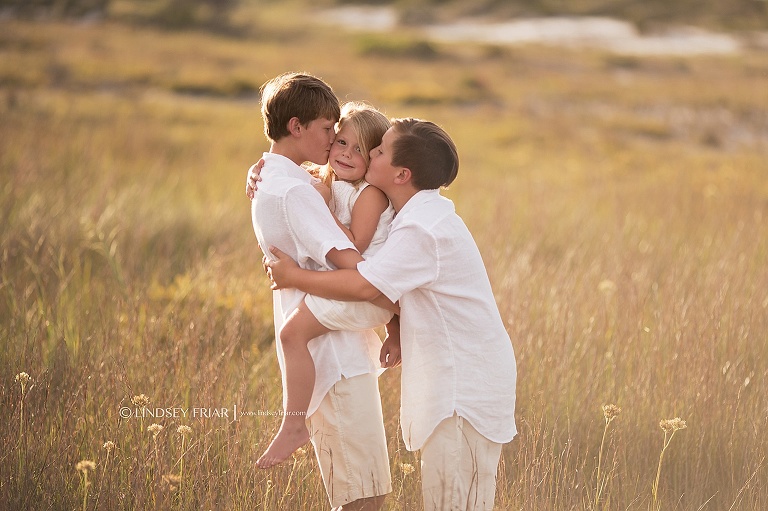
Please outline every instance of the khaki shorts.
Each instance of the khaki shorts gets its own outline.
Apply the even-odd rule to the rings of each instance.
[[[315,412],[306,420],[330,504],[334,508],[362,498],[384,495],[392,491],[388,454],[377,378],[375,374],[371,373],[349,378],[343,378],[330,389]]]
[[[474,427],[464,418],[455,415],[442,421],[428,438],[421,450],[422,489],[425,511],[451,510],[472,511],[489,511],[493,509],[495,495],[497,470],[500,458],[502,444],[491,441],[476,431]]]
[[[394,313],[370,303],[361,301],[354,302],[340,301],[321,298],[308,294],[304,300],[307,307],[321,324],[330,330],[357,331],[373,329],[389,322]]]

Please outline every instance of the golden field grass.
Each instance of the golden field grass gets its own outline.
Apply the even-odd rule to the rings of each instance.
[[[768,54],[754,51],[731,57],[644,58],[557,49],[438,46],[430,59],[413,57],[419,39],[407,31],[387,39],[303,26],[302,13],[289,5],[265,8],[253,21],[252,37],[230,38],[197,32],[167,32],[113,23],[0,22],[0,401],[0,509],[328,509],[311,450],[274,471],[258,471],[253,464],[279,425],[280,379],[275,358],[270,291],[263,275],[243,187],[246,169],[266,149],[255,90],[268,78],[288,70],[307,70],[329,81],[341,99],[366,99],[391,116],[419,116],[438,122],[454,136],[462,159],[459,178],[447,192],[478,242],[518,357],[518,438],[504,447],[497,494],[498,510],[762,510],[768,508],[768,100]],[[405,451],[398,434],[399,370],[386,372],[380,379],[395,487],[385,510],[420,510],[418,454]],[[239,409],[242,417],[120,418],[140,393],[150,397],[150,408]],[[656,499],[652,493],[665,436],[659,421],[678,417],[686,421],[665,450]],[[617,404],[622,412],[606,427],[603,404]],[[84,459],[95,463],[86,480],[75,466]],[[24,386],[14,378],[23,371],[32,377]],[[147,428],[154,422],[165,427],[156,436]]]

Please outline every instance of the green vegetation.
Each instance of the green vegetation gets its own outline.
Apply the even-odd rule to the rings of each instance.
[[[419,60],[432,60],[438,57],[438,53],[433,44],[424,40],[414,40],[410,38],[394,38],[390,35],[378,36],[367,35],[359,38],[358,44],[359,48],[359,53],[362,57],[377,56],[396,58],[411,58]]]
[[[323,509],[327,505],[310,449],[272,472],[258,471],[253,463],[279,425],[280,379],[274,354],[271,294],[262,272],[244,190],[245,172],[265,148],[256,90],[267,79],[286,70],[307,70],[329,81],[342,99],[366,99],[392,116],[414,115],[440,122],[455,138],[462,160],[458,181],[447,191],[477,239],[519,360],[518,438],[504,448],[496,501],[501,510],[767,509],[768,403],[768,146],[768,54],[752,51],[729,57],[644,58],[536,47],[517,48],[434,45],[435,58],[362,51],[361,37],[326,28],[308,28],[302,3],[267,2],[236,8],[239,24],[256,28],[238,38],[199,31],[171,31],[110,21],[90,23],[0,21],[0,394],[5,418],[0,423],[0,509]],[[418,457],[404,449],[398,434],[399,370],[380,377],[395,489],[385,509],[420,510]],[[151,408],[206,409],[209,416],[135,418],[145,394]],[[246,414],[235,421],[210,414],[235,407]],[[419,40],[406,30],[391,39],[411,44]]]

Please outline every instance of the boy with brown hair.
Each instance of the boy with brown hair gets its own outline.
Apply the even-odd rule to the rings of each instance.
[[[516,378],[514,350],[499,313],[478,248],[450,200],[441,196],[438,189],[451,183],[458,173],[458,155],[454,144],[446,132],[433,123],[414,119],[395,119],[379,147],[373,149],[366,180],[386,193],[397,213],[386,242],[375,255],[351,269],[319,273],[299,268],[274,245],[269,248],[276,260],[265,262],[275,289],[297,288],[310,294],[340,300],[370,300],[381,294],[400,303],[400,330],[390,323],[383,353],[389,344],[401,341],[402,373],[401,429],[408,450],[421,450],[422,488],[425,510],[492,510],[494,501],[496,474],[502,446],[517,434],[514,419]]]
[[[305,162],[325,165],[335,136],[334,126],[340,115],[338,99],[326,83],[310,74],[286,73],[271,80],[262,87],[262,111],[265,133],[271,144],[268,154],[264,152],[260,186],[252,201],[252,218],[255,233],[262,251],[267,254],[267,246],[278,245],[303,268],[314,270],[329,270],[333,268],[353,268],[362,258],[352,243],[336,223],[321,195],[313,188],[313,179],[300,165]],[[304,417],[317,457],[330,503],[336,509],[353,510],[375,510],[381,506],[385,494],[391,491],[390,473],[377,376],[380,341],[374,330],[358,331],[333,331],[314,339],[303,349],[309,349],[316,368],[311,401]],[[285,289],[274,293],[274,315],[277,338],[283,325],[304,299],[306,294],[295,289]],[[276,342],[284,389],[287,376],[301,378],[283,352],[282,343]],[[291,403],[284,403],[283,428],[291,419]]]

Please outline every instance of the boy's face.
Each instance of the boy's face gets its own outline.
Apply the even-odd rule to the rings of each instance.
[[[329,119],[324,119],[320,118],[309,122],[302,130],[302,141],[304,152],[304,160],[320,165],[325,165],[328,161],[330,149],[335,137],[334,125],[336,121]]]
[[[392,146],[398,136],[391,127],[383,136],[381,145],[371,150],[370,155],[370,162],[366,176],[366,180],[372,185],[387,193],[388,187],[392,182],[399,169],[392,166]]]

